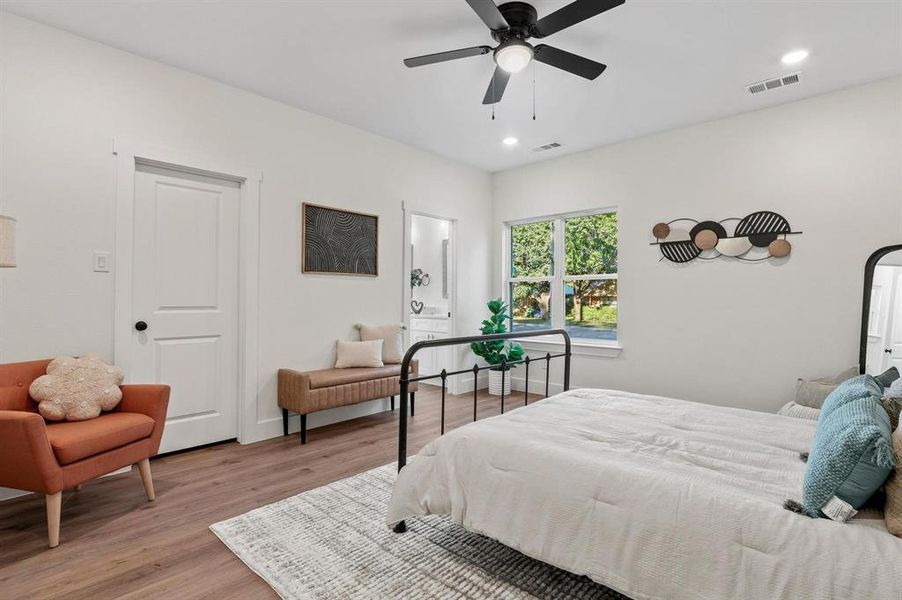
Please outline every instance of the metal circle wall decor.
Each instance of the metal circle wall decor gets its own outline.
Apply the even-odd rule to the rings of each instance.
[[[792,247],[786,236],[801,234],[801,231],[793,231],[785,218],[773,211],[758,211],[741,218],[731,217],[718,221],[681,218],[655,224],[651,231],[656,241],[651,244],[659,247],[663,259],[678,263],[687,263],[697,259],[710,260],[725,256],[749,262],[756,262],[773,258],[784,258],[790,254]],[[727,230],[732,227],[732,234]]]

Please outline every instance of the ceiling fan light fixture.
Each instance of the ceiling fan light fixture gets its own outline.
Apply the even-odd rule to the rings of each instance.
[[[514,39],[503,43],[495,50],[494,59],[498,67],[509,73],[518,73],[527,67],[534,57],[534,52],[531,45],[519,39]]]

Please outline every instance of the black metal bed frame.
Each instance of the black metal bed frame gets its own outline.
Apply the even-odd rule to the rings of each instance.
[[[460,337],[420,341],[414,344],[408,349],[402,361],[400,377],[400,408],[399,431],[398,472],[407,464],[408,405],[412,417],[415,409],[412,396],[409,392],[409,384],[434,379],[441,379],[441,434],[444,435],[445,419],[446,383],[448,377],[472,373],[474,378],[473,403],[473,421],[477,421],[478,389],[477,380],[479,371],[498,369],[502,372],[501,398],[501,413],[504,414],[505,402],[504,386],[508,368],[523,363],[526,369],[525,374],[524,404],[528,404],[529,382],[529,365],[533,362],[546,361],[545,398],[549,396],[550,360],[564,357],[563,391],[569,391],[570,382],[571,340],[569,334],[563,329],[544,330]],[[475,363],[472,368],[448,372],[444,369],[438,374],[409,377],[410,364],[416,353],[425,348],[464,345],[481,342],[515,339],[559,335],[564,339],[564,352],[556,354],[546,353],[544,357],[534,358],[527,356],[520,360],[508,362],[504,361],[495,366],[481,366]],[[394,531],[400,534],[407,530],[403,520],[395,526]]]

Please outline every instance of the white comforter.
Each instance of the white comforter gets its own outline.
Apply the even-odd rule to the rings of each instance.
[[[608,390],[582,390],[568,392],[496,417],[462,427],[430,443],[399,473],[387,517],[389,524],[424,514],[446,515],[469,530],[489,536],[528,555],[599,582],[638,600],[671,598],[738,599],[902,599],[902,540],[887,533],[881,515],[860,515],[846,524],[801,516],[781,508],[785,498],[800,499],[805,464],[797,456],[810,448],[816,421]]]

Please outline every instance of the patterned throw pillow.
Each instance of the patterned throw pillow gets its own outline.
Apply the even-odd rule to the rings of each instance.
[[[812,517],[825,516],[823,509],[835,497],[855,509],[860,508],[886,480],[894,465],[889,418],[879,401],[883,388],[871,375],[862,375],[845,381],[825,401],[818,423],[805,474],[801,511]]]
[[[122,398],[121,385],[124,378],[123,372],[118,368],[105,362],[103,357],[95,353],[89,353],[79,358],[67,357],[58,357],[48,364],[46,373],[33,381],[29,389],[30,396],[39,403],[38,408],[40,414],[49,421],[78,421],[96,418],[104,411],[109,411],[116,407]]]
[[[831,412],[854,400],[862,398],[875,398],[879,399],[883,394],[884,389],[873,376],[865,374],[848,379],[839,385],[828,397],[824,402],[821,408],[821,418],[828,416]]]
[[[885,498],[884,516],[887,529],[894,535],[902,537],[902,474],[898,468],[889,478],[884,486]],[[893,445],[898,466],[902,459],[902,429],[897,428],[894,432],[892,437]]]
[[[884,396],[881,400],[881,404],[886,411],[890,419],[891,428],[894,432],[898,426],[900,413],[902,413],[902,397],[890,397]]]

